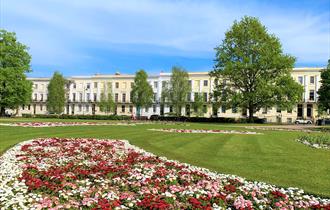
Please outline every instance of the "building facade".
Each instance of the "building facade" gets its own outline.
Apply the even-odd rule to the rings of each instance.
[[[114,75],[102,75],[98,74],[91,76],[80,76],[67,78],[69,82],[66,88],[67,92],[67,102],[64,110],[64,114],[73,115],[100,115],[107,114],[100,111],[98,104],[102,93],[112,92],[116,106],[115,114],[132,116],[136,114],[136,107],[132,104],[130,94],[135,75],[124,75],[117,73]],[[288,123],[292,123],[298,118],[310,119],[315,120],[317,116],[317,92],[320,86],[320,74],[321,68],[294,68],[292,72],[292,77],[300,84],[304,87],[303,101],[291,110],[281,110],[276,107],[262,109],[254,115],[261,118],[266,118],[268,122]],[[209,117],[213,116],[238,118],[245,117],[249,113],[243,113],[235,108],[227,109],[223,107],[215,109],[212,104],[211,94],[214,87],[214,79],[209,76],[208,72],[194,72],[189,74],[189,82],[191,85],[191,92],[187,97],[187,104],[182,110],[182,115],[189,116],[194,116],[196,111],[192,109],[192,104],[196,93],[202,93],[204,100],[203,111],[204,117]],[[161,94],[164,86],[170,79],[171,73],[160,73],[159,75],[149,76],[148,81],[153,89],[154,95],[153,104],[149,107],[141,109],[141,116],[162,115],[172,112],[172,106],[169,104],[165,104],[160,103]],[[33,82],[33,86],[32,101],[30,105],[20,107],[17,111],[17,115],[28,114],[48,114],[46,105],[47,97],[47,88],[50,78],[27,78]]]

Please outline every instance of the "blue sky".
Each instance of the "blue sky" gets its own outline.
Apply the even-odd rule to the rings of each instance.
[[[282,42],[284,51],[297,57],[296,67],[314,67],[325,66],[327,61],[330,57],[330,0],[293,0],[289,1],[279,0],[233,0],[210,1],[204,0],[163,1],[129,0],[125,1],[107,0],[0,0],[1,18],[0,22],[1,28],[16,32],[18,39],[30,47],[33,71],[29,76],[45,77],[51,76],[54,70],[62,72],[65,76],[80,75],[89,75],[97,73],[111,74],[117,71],[124,73],[133,73],[137,70],[142,68],[151,74],[157,74],[161,71],[168,72],[173,65],[179,65],[190,71],[209,71],[213,68],[215,54],[214,47],[220,44],[226,30],[230,28],[234,20],[238,20],[245,15],[258,17],[271,33],[276,34]]]

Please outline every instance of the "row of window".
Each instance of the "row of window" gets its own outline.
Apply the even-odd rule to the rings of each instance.
[[[315,84],[315,76],[310,76],[309,78],[310,84]],[[301,84],[303,84],[304,77],[302,76],[298,76],[298,82]]]

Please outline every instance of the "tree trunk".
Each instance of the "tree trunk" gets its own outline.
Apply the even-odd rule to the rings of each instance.
[[[0,116],[3,117],[5,116],[5,107],[1,107]]]
[[[253,121],[253,113],[254,107],[250,105],[248,109],[249,111],[249,122],[252,123]]]

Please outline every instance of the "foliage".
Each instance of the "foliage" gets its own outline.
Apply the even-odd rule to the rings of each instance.
[[[120,115],[68,115],[64,114],[60,115],[39,114],[35,115],[27,114],[22,114],[22,117],[25,118],[46,118],[51,119],[49,118],[58,119],[73,119],[92,120],[129,120],[130,118],[130,116]]]
[[[189,84],[189,78],[188,74],[186,70],[180,67],[174,66],[173,68],[172,66],[172,71],[171,78],[168,85],[164,88],[162,93],[162,97],[167,99],[169,103],[173,106],[174,110],[173,110],[176,115],[177,116],[181,116],[181,112],[182,108],[186,103],[187,95],[191,91],[191,87]]]
[[[7,30],[0,29],[0,108],[2,117],[5,113],[5,109],[8,108],[13,109],[17,108],[21,105],[25,105],[30,103],[32,91],[32,82],[27,80],[25,73],[31,72],[30,65],[31,57],[28,52],[28,47],[25,45],[17,41],[15,33],[5,31]]]
[[[265,26],[263,26],[257,18],[251,17],[244,17],[240,22],[235,21],[230,30],[226,32],[224,41],[216,49],[216,63],[213,71],[210,72],[210,76],[214,77],[217,82],[213,95],[217,96],[218,101],[225,102],[227,107],[237,106],[244,110],[249,110],[249,118],[253,119],[253,113],[264,107],[270,107],[277,105],[283,108],[290,108],[295,104],[300,101],[303,92],[303,88],[291,78],[290,74],[295,62],[295,58],[289,55],[283,53],[281,44],[278,38],[274,34],[269,34]]]
[[[140,114],[140,108],[145,107],[150,107],[153,101],[153,90],[150,84],[148,83],[147,78],[148,77],[147,73],[143,70],[139,70],[136,74],[134,80],[134,82],[131,93],[132,103],[137,106],[138,117]]]
[[[202,93],[196,93],[194,97],[194,102],[192,104],[193,109],[197,117],[202,116],[204,115],[203,108],[204,103],[204,99]]]
[[[114,112],[115,108],[116,108],[116,104],[113,99],[113,97],[110,89],[107,94],[105,90],[102,94],[101,92],[100,102],[99,100],[98,105],[100,109],[100,111],[107,113]]]
[[[323,147],[325,148],[330,147],[330,136],[328,135],[303,135],[299,137],[298,140],[299,141],[303,143],[307,143],[312,146],[315,145],[320,146],[318,147]]]
[[[60,114],[64,111],[65,101],[65,89],[66,81],[64,77],[60,73],[56,71],[53,75],[49,83],[48,87],[48,91],[47,106],[49,113],[53,114]]]
[[[321,86],[318,92],[319,97],[318,98],[318,107],[320,111],[328,111],[330,108],[330,60],[329,58],[327,68],[322,71],[321,74]]]

